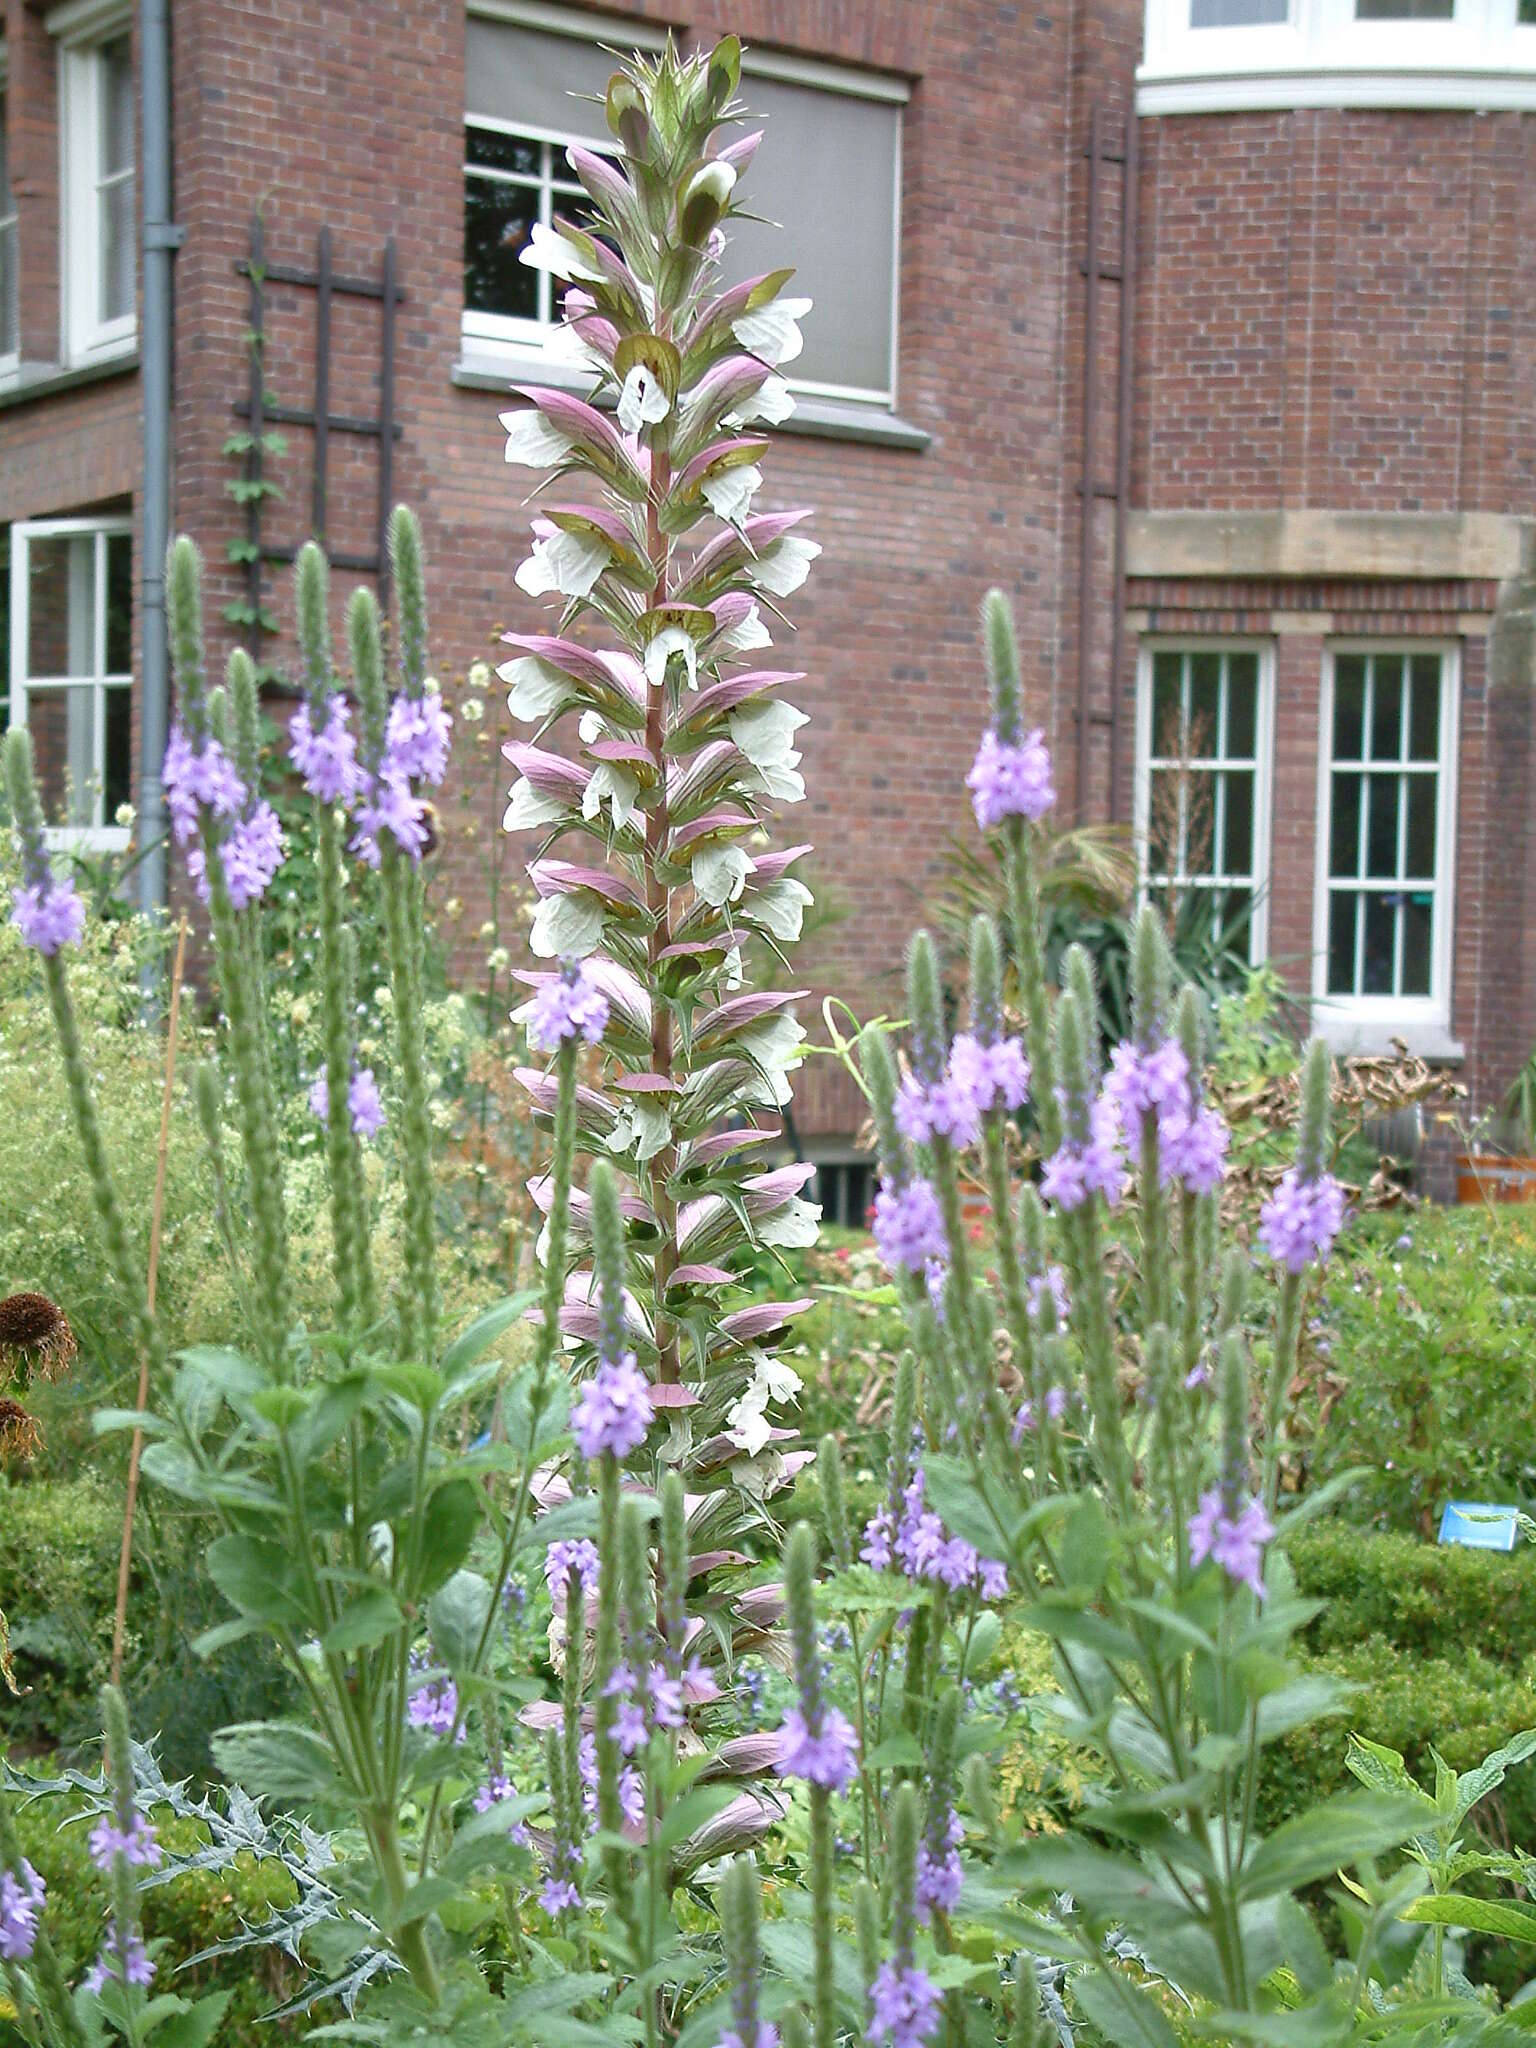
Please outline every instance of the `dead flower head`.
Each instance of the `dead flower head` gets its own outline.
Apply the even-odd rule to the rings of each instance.
[[[23,1290],[0,1300],[0,1384],[4,1384],[25,1369],[28,1376],[58,1379],[68,1370],[77,1355],[77,1340],[65,1312],[44,1293]]]
[[[28,1459],[35,1455],[41,1444],[41,1432],[37,1421],[21,1403],[8,1397],[0,1397],[0,1455]]]

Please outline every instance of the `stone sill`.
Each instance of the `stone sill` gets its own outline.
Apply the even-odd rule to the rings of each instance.
[[[857,442],[918,452],[927,448],[932,438],[926,431],[878,405],[796,394],[796,411],[776,427],[762,431]],[[495,391],[505,396],[513,384],[542,385],[584,396],[590,391],[591,377],[566,365],[530,363],[525,367],[502,358],[466,354],[453,366],[452,383],[462,389]]]
[[[1466,1046],[1442,1026],[1406,1021],[1396,1028],[1384,1023],[1355,1021],[1345,1016],[1314,1011],[1311,1026],[1338,1058],[1354,1055],[1373,1057],[1389,1055],[1394,1049],[1393,1040],[1402,1040],[1410,1052],[1434,1066],[1457,1067],[1466,1064]]]
[[[0,379],[0,411],[111,378],[137,372],[139,365],[137,347],[81,364],[69,366],[43,362],[26,362]]]
[[[1136,77],[1135,112],[1146,117],[1292,110],[1306,108],[1476,112],[1536,110],[1536,74],[1509,69],[1418,67],[1393,70],[1343,66],[1321,69],[1302,66],[1240,72],[1204,72],[1141,66]]]

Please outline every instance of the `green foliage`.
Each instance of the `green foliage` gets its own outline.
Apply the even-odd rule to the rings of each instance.
[[[1359,1465],[1368,1473],[1346,1511],[1430,1536],[1450,1499],[1522,1500],[1536,1483],[1536,1457],[1530,1425],[1530,1361],[1536,1350],[1536,1225],[1517,1204],[1495,1214],[1476,1206],[1403,1220],[1387,1216],[1350,1235],[1327,1286],[1317,1338],[1330,1379],[1320,1390],[1336,1394],[1311,1450],[1311,1475],[1317,1482]]]
[[[1320,1520],[1295,1534],[1289,1551],[1301,1593],[1327,1603],[1308,1631],[1308,1642],[1321,1652],[1346,1651],[1370,1638],[1382,1638],[1396,1651],[1428,1661],[1468,1654],[1513,1669],[1536,1648],[1536,1553],[1523,1547],[1510,1555],[1430,1542],[1406,1534],[1369,1532],[1342,1521]]]

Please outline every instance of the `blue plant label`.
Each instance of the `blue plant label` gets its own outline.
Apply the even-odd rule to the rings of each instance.
[[[1517,1540],[1519,1509],[1515,1507],[1473,1502],[1451,1502],[1444,1510],[1439,1530],[1439,1543],[1512,1552]]]

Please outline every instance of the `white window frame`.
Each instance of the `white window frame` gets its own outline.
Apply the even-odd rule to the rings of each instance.
[[[19,222],[13,186],[10,212],[0,213],[0,236],[9,232],[12,267],[18,314],[17,346],[10,350],[0,349],[0,382],[11,377],[19,370],[20,358],[19,313],[20,309],[19,266]],[[8,55],[5,41],[0,38],[0,102],[4,103],[9,134],[10,98],[8,88]],[[3,285],[0,285],[0,301],[3,301]]]
[[[521,370],[549,375],[548,348],[558,322],[470,312],[461,308],[461,344],[466,360],[503,367],[514,376]],[[911,89],[900,79],[839,64],[770,51],[747,50],[742,72],[845,96],[880,101],[905,109]],[[806,397],[890,412],[896,405],[900,330],[903,170],[906,125],[903,118],[895,159],[892,223],[892,271],[887,388],[874,389],[785,376],[792,392]],[[615,23],[600,17],[576,16],[537,0],[469,0],[469,11],[476,16],[606,44],[615,40]],[[552,211],[550,165],[558,166],[559,152],[572,145],[607,154],[614,148],[611,135],[465,115],[465,129],[480,127],[549,146],[540,182],[540,217],[547,225]],[[639,21],[622,23],[623,44],[657,52],[665,46],[665,34]],[[481,167],[470,167],[465,150],[465,176],[478,173]]]
[[[539,199],[538,219],[549,228],[557,206],[564,201],[567,214],[584,192],[567,164],[562,168],[565,148],[573,145],[605,153],[612,148],[611,139],[605,141],[550,129],[537,128],[478,115],[465,115],[465,133],[477,128],[537,144],[542,152],[538,180],[471,164],[466,146],[463,178],[477,177],[537,190]],[[478,354],[494,348],[534,356],[544,350],[560,327],[555,312],[555,281],[548,271],[535,271],[540,295],[540,313],[535,319],[462,309],[461,332],[463,342]]]
[[[1519,22],[1519,0],[1457,0],[1451,21],[1355,20],[1355,0],[1290,0],[1286,23],[1199,29],[1190,27],[1191,0],[1147,0],[1144,57],[1138,72],[1137,111],[1148,115],[1311,106],[1505,109],[1536,110],[1536,26]]]
[[[130,844],[131,830],[108,822],[105,816],[106,691],[110,688],[133,688],[133,672],[106,671],[107,541],[133,533],[130,514],[19,521],[10,525],[10,647],[8,653],[10,681],[9,724],[27,725],[29,695],[54,688],[93,686],[93,756],[96,772],[93,796],[94,823],[81,827],[49,826],[45,836],[50,847],[122,852]],[[28,677],[30,574],[30,551],[32,541],[87,534],[95,536],[93,571],[92,674],[76,676]]]
[[[136,204],[131,233],[134,258],[134,304],[127,313],[104,320],[100,316],[101,194],[100,150],[103,47],[132,31],[132,9],[113,0],[78,0],[49,14],[46,24],[58,39],[58,88],[60,168],[61,353],[66,364],[81,365],[132,353],[137,341],[139,122],[135,104],[133,158]]]
[[[1312,985],[1314,1029],[1338,1050],[1385,1051],[1396,1036],[1422,1054],[1458,1056],[1461,1049],[1451,1038],[1455,934],[1461,648],[1454,639],[1370,638],[1341,639],[1325,646],[1320,692]],[[1328,992],[1328,974],[1335,675],[1339,655],[1438,655],[1442,661],[1433,896],[1430,991],[1429,996],[1341,996]]]
[[[1255,966],[1268,958],[1272,799],[1275,741],[1274,645],[1271,640],[1253,636],[1187,635],[1172,634],[1143,637],[1138,650],[1133,826],[1139,902],[1148,900],[1151,822],[1150,818],[1154,655],[1160,652],[1195,653],[1252,653],[1258,656],[1253,772],[1254,800],[1249,958]],[[1202,768],[1248,768],[1247,758],[1233,756],[1202,763]],[[1197,880],[1192,886],[1214,886]]]

